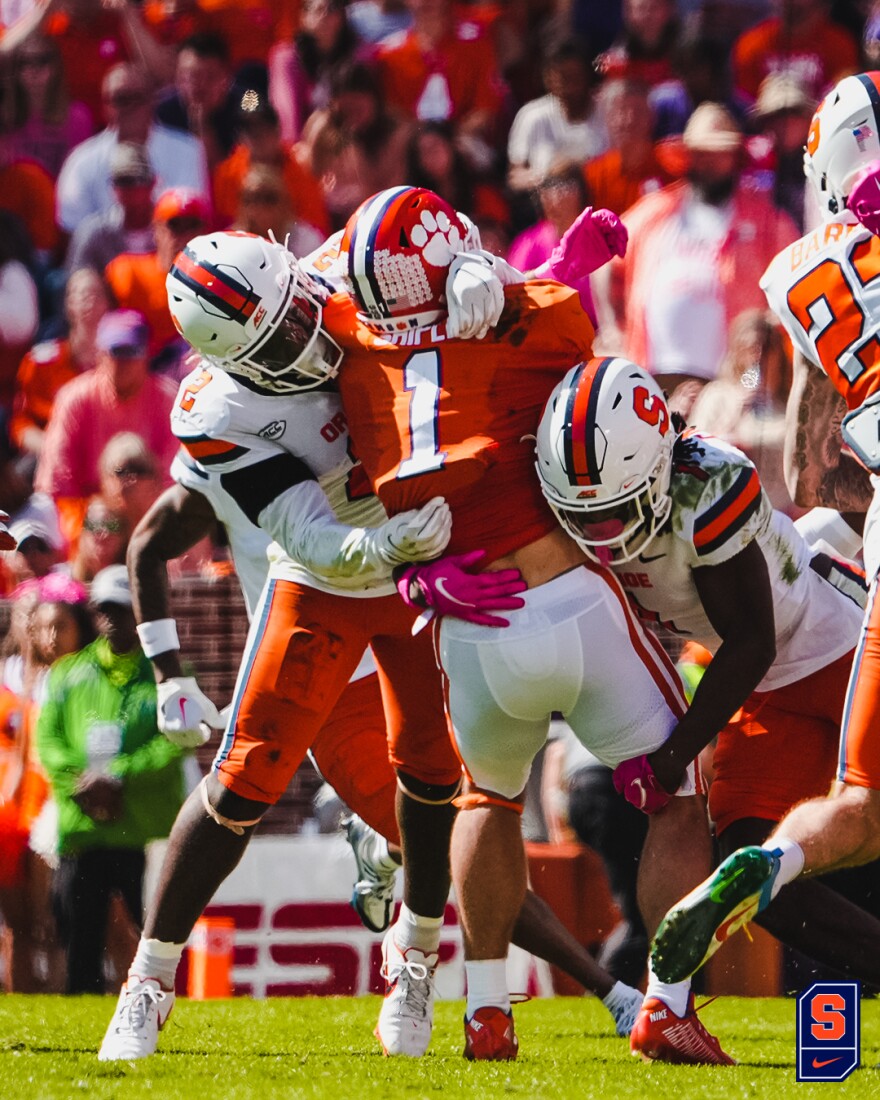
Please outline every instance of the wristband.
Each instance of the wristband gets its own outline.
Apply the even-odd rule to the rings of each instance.
[[[160,654],[181,648],[175,619],[167,618],[138,624],[136,629],[145,656],[150,659]]]

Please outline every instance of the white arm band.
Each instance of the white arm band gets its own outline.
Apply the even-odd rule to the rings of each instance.
[[[167,618],[138,624],[136,629],[145,656],[150,659],[160,654],[181,648],[175,619]]]

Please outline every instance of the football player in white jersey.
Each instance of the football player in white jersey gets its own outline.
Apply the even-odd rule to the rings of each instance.
[[[390,575],[394,564],[438,557],[448,541],[451,517],[442,499],[389,520],[349,452],[348,433],[338,396],[328,385],[338,366],[340,351],[320,328],[323,291],[280,244],[249,235],[229,233],[197,238],[179,255],[168,277],[169,306],[178,329],[207,359],[181,383],[171,425],[190,455],[219,475],[223,487],[248,519],[270,533],[270,578],[254,616],[223,741],[212,770],[183,808],[172,831],[156,897],[99,1059],[122,1060],[151,1054],[173,1001],[173,976],[191,928],[217,887],[236,865],[261,814],[278,799],[371,643],[381,679],[391,759],[398,777],[398,814],[405,860],[401,961],[395,997],[385,999],[378,1029],[387,1053],[421,1055],[430,1040],[432,977],[449,882],[448,843],[462,767],[450,743],[430,633],[411,635],[417,614],[399,599]],[[162,671],[161,656],[179,648],[173,623],[161,618],[140,623],[140,641],[158,669],[160,724],[182,736],[218,719],[212,703],[172,668]],[[405,859],[413,837],[418,837],[418,859]]]
[[[682,765],[719,735],[709,806],[723,848],[729,852],[745,843],[760,843],[790,807],[805,798],[824,793],[831,781],[849,670],[861,620],[864,589],[857,570],[824,554],[816,555],[787,517],[771,509],[752,463],[730,444],[690,431],[678,434],[657,384],[640,366],[610,357],[573,367],[548,403],[538,432],[537,467],[543,491],[562,524],[589,556],[613,569],[642,618],[716,651],[687,714],[669,741],[645,759],[624,762],[614,780],[630,801],[644,805],[644,790],[676,790]],[[820,884],[810,883],[797,895],[768,910],[763,922],[774,934],[823,962],[875,981],[880,975],[875,963],[864,963],[866,946],[880,945],[880,923]],[[634,1044],[653,1025],[644,1014],[633,1033]]]
[[[217,520],[224,526],[250,618],[259,602],[268,571],[266,551],[271,541],[265,531],[253,524],[223,487],[221,477],[181,452],[172,464],[171,473],[177,483],[159,497],[133,533],[129,546],[128,559],[136,617],[139,622],[166,620],[169,615],[166,562],[184,553],[212,531]],[[399,851],[395,804],[396,778],[388,760],[384,714],[374,662],[368,649],[348,686],[310,749],[314,763],[347,805]],[[640,992],[614,980],[566,930],[546,903],[529,892],[514,933],[513,942],[560,968],[602,999],[614,1019],[618,1034],[628,1035],[643,999]],[[356,906],[366,927],[383,932],[390,920],[391,893],[366,913]],[[179,651],[158,654],[154,660],[166,675],[180,676]],[[194,698],[197,687],[194,683],[181,685],[185,697]],[[197,724],[192,716],[180,724],[180,729]]]
[[[797,504],[829,505],[842,511],[869,510],[864,535],[864,556],[870,591],[849,685],[841,731],[837,786],[831,799],[807,801],[791,811],[779,824],[763,847],[747,847],[734,852],[710,879],[670,911],[655,944],[655,956],[666,973],[690,973],[715,951],[719,942],[764,909],[781,888],[803,872],[810,874],[865,863],[880,856],[880,603],[877,599],[877,573],[880,562],[880,463],[878,459],[880,396],[880,242],[877,236],[880,141],[880,73],[872,72],[844,78],[828,93],[813,117],[806,146],[805,173],[819,203],[824,223],[778,254],[761,280],[770,305],[786,329],[796,349],[795,380],[789,404],[786,473]],[[841,453],[841,441],[848,443],[849,453]]]

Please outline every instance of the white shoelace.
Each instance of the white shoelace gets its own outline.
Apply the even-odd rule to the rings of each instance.
[[[430,978],[431,972],[425,964],[412,961],[404,960],[400,965],[400,972],[394,976],[389,977],[388,964],[382,966],[382,975],[388,982],[393,981],[395,976],[404,993],[403,1001],[400,1006],[400,1015],[422,1020],[427,1016],[428,1004],[431,992]]]
[[[145,1028],[151,1004],[158,1006],[167,996],[165,992],[150,985],[144,985],[132,991],[128,991],[126,996],[119,1009],[119,1023],[117,1031],[123,1026],[128,1030],[141,1033]]]

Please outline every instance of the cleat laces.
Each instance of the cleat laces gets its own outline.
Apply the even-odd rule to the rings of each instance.
[[[151,985],[144,984],[133,991],[128,991],[127,995],[119,1010],[116,1031],[127,1030],[134,1032],[143,1032],[146,1026],[151,1004],[157,1007],[167,996],[165,991],[155,988]]]
[[[390,985],[399,984],[404,992],[404,998],[399,1008],[399,1015],[419,1020],[426,1019],[431,988],[427,980],[430,975],[429,969],[425,964],[413,961],[405,960],[395,966],[396,973],[392,979],[387,963],[383,963],[381,975]]]

